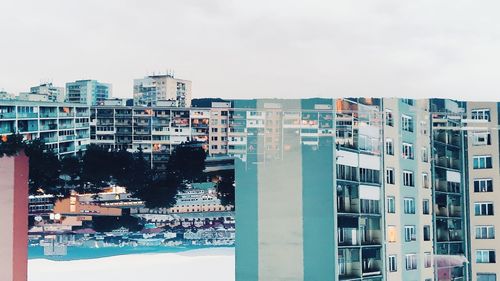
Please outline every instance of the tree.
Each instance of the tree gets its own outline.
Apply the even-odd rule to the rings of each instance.
[[[112,161],[112,173],[113,177],[117,184],[123,186],[127,186],[131,185],[131,176],[134,171],[134,155],[123,148],[122,150],[116,151],[113,152]]]
[[[80,160],[77,158],[73,156],[66,156],[68,157],[64,157],[61,161],[61,174],[62,176],[66,176],[67,180],[66,181],[66,185],[73,186],[79,184],[80,175],[81,171],[81,167]]]
[[[166,171],[162,173],[151,171],[145,168],[139,159],[143,159],[141,150],[135,156],[136,162],[133,175],[130,176],[134,195],[145,201],[148,208],[165,208],[172,207],[176,202],[176,196],[179,190],[184,189],[187,184],[194,182],[204,177],[206,153],[198,142],[189,142],[178,145],[171,154],[167,163]],[[148,175],[148,171],[151,174],[144,179],[142,175]]]
[[[201,143],[192,141],[180,144],[175,148],[169,158],[167,165],[167,170],[171,173],[177,174],[180,179],[185,182],[191,183],[202,179],[205,166],[206,154],[205,150],[201,147]]]
[[[219,179],[216,186],[218,197],[221,201],[222,205],[230,205],[235,206],[235,179],[234,170],[230,170],[232,171],[221,172],[219,176],[218,177]]]
[[[30,194],[38,194],[43,193],[60,194],[61,192],[58,187],[59,187],[61,182],[59,178],[61,165],[57,156],[50,152],[47,152],[47,148],[43,142],[39,140],[34,140],[26,145],[25,153],[29,158],[29,182]]]
[[[23,137],[19,134],[18,134],[7,135],[2,136],[0,140],[0,157],[7,156],[13,156],[18,154],[21,150],[25,148],[25,144],[23,141]]]
[[[112,161],[112,157],[110,152],[96,145],[92,144],[88,146],[86,151],[82,158],[82,171],[81,173],[82,183],[79,187],[79,192],[90,191],[97,191],[101,188],[105,186],[110,182],[114,164]]]
[[[175,196],[176,196],[180,185],[181,187],[182,181],[174,174],[168,173],[162,175],[154,180],[150,183],[142,190],[137,195],[144,201],[147,208],[169,208],[173,206],[176,202]]]

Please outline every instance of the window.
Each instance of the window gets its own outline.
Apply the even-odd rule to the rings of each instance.
[[[393,243],[395,243],[397,240],[397,234],[396,227],[394,226],[388,226],[387,230],[388,242]]]
[[[496,258],[495,251],[493,250],[476,250],[476,263],[496,263]]]
[[[392,111],[388,110],[386,110],[386,113],[385,117],[386,125],[388,126],[392,126],[390,127],[394,126],[393,117]]]
[[[490,119],[490,110],[488,109],[476,109],[471,111],[471,119],[476,120],[487,120],[489,123]]]
[[[380,183],[380,171],[378,170],[369,169],[365,168],[359,168],[360,177],[360,181],[362,182],[373,183]]]
[[[401,101],[406,104],[412,106],[414,105],[414,101],[413,99],[403,98],[402,97]]]
[[[429,225],[425,225],[423,228],[423,240],[426,241],[430,241],[431,231],[430,232],[430,227]]]
[[[393,140],[388,138],[387,140],[386,138],[385,144],[386,154],[389,155],[394,155],[394,153]]]
[[[389,255],[388,258],[388,268],[389,272],[396,272],[397,270],[397,260],[396,255]]]
[[[493,183],[492,179],[475,179],[474,182],[474,192],[492,192],[493,186],[492,182]]]
[[[387,168],[386,171],[386,183],[389,184],[395,184],[395,173],[393,168]]]
[[[407,270],[413,270],[417,269],[417,255],[415,254],[409,254],[405,256],[406,271]]]
[[[416,227],[414,225],[408,226],[408,225],[404,227],[405,229],[405,242],[415,241],[416,239]]]
[[[413,122],[412,117],[406,115],[402,115],[401,120],[401,126],[402,130],[410,132],[413,132]]]
[[[413,145],[409,143],[403,143],[402,146],[402,157],[406,159],[412,159],[414,158],[413,149]]]
[[[427,173],[422,173],[422,187],[425,188],[429,188],[429,178]]]
[[[424,267],[426,268],[430,268],[432,264],[431,255],[431,253],[429,252],[425,252],[424,255]]]
[[[490,132],[473,132],[472,135],[472,141],[473,145],[479,146],[484,145],[491,145],[491,139]]]
[[[496,274],[492,273],[477,273],[477,281],[496,281]]]
[[[494,239],[495,237],[495,231],[494,226],[490,225],[484,225],[480,226],[476,226],[475,229],[475,238],[478,239]]]
[[[422,212],[424,215],[428,215],[430,213],[429,210],[429,201],[428,199],[424,199],[422,202]]]
[[[414,181],[413,172],[411,171],[403,171],[403,185],[406,186],[414,186]]]
[[[429,158],[428,153],[427,147],[422,147],[421,150],[421,157],[423,162],[427,163]]]
[[[415,214],[415,199],[413,198],[404,198],[404,213],[407,214]]]
[[[492,168],[492,157],[490,156],[474,156],[473,159],[473,168],[476,169],[481,169]]]
[[[395,203],[395,197],[391,196],[387,197],[387,213],[394,213],[396,212],[395,208],[396,210]]]
[[[491,202],[481,202],[477,203],[474,203],[475,211],[475,215],[478,216],[490,216],[494,214],[493,207],[493,203]]]

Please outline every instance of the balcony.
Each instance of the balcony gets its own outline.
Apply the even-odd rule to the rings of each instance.
[[[46,138],[41,138],[41,139],[45,144],[50,143],[54,143],[58,142],[58,138],[56,137],[44,137]]]
[[[38,113],[30,112],[18,112],[17,116],[19,120],[20,117],[21,118],[36,118],[38,117]]]
[[[75,139],[75,136],[73,135],[68,135],[66,136],[59,136],[59,141],[71,141]]]
[[[437,158],[436,158],[434,163],[435,163],[436,166],[440,166],[440,167],[453,169],[458,170],[460,169],[460,162],[457,158],[459,157],[441,156]]]
[[[74,117],[74,113],[72,112],[59,112],[59,117],[61,118],[65,118]]]
[[[62,123],[64,124],[60,124],[59,127],[60,131],[62,129],[73,129],[74,127],[74,125],[72,124],[68,124]]]
[[[80,128],[89,127],[89,123],[75,123],[75,128]]]
[[[88,112],[77,112],[76,115],[76,117],[90,117],[90,113]]]
[[[0,112],[0,119],[15,119],[16,117],[16,113],[14,112]]]
[[[354,227],[342,227],[338,228],[338,236],[337,243],[338,241],[338,246],[356,246],[360,244],[358,235],[359,237],[358,229]]]
[[[40,112],[40,118],[57,118],[57,112]]]
[[[361,243],[363,245],[382,245],[383,243],[382,236],[382,232],[380,229],[372,228],[368,225],[361,225],[360,227]]]
[[[129,120],[123,121],[125,120],[116,120],[115,125],[116,126],[132,126],[132,122]]]
[[[380,214],[379,201],[380,200],[371,200],[361,199],[360,202],[361,209],[361,213],[366,214]]]
[[[14,132],[14,129],[11,127],[0,127],[0,134],[9,134]]]
[[[74,147],[60,147],[59,149],[59,153],[75,152],[73,151],[75,151]]]
[[[362,269],[360,261],[360,253],[359,249],[339,249],[338,260],[339,276],[339,280],[346,280],[357,279],[361,277],[362,273]]]
[[[117,135],[130,135],[132,134],[132,130],[123,130],[117,129],[116,132]]]
[[[43,124],[40,126],[40,130],[44,131],[51,130],[57,130],[57,124],[51,123],[53,124]]]
[[[338,213],[359,213],[360,208],[359,205],[359,199],[357,198],[346,196],[342,196],[338,195],[337,198],[337,209]]]

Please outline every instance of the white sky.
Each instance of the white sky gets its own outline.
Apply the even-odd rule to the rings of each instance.
[[[67,81],[90,78],[113,84],[114,95],[121,97],[132,96],[132,80],[156,72],[174,68],[177,78],[193,80],[193,97],[253,98],[258,97],[289,97],[380,96],[447,97],[460,99],[499,100],[500,30],[499,1],[422,0],[416,1],[369,1],[351,0],[347,1],[289,0],[270,1],[188,0],[21,0],[0,2],[0,89],[15,93],[26,90],[43,80],[50,80],[61,87]]]

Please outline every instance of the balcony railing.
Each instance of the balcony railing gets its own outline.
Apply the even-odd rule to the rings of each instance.
[[[38,113],[28,112],[18,112],[17,117],[20,118],[36,118],[38,117]]]
[[[40,118],[57,118],[57,112],[41,112],[40,114]]]
[[[14,112],[6,112],[4,113],[0,113],[0,119],[15,119],[16,117],[16,113]]]

